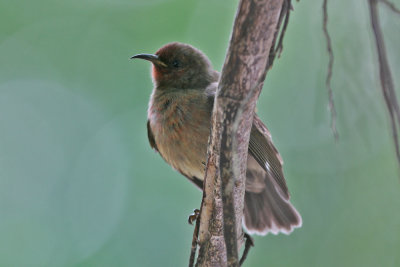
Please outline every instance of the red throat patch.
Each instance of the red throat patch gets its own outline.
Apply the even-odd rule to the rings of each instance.
[[[157,69],[153,64],[152,69],[152,75],[153,79],[157,81],[158,80],[160,79],[162,74],[161,74],[159,70],[157,70]]]

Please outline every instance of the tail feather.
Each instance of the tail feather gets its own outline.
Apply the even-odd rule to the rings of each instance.
[[[280,232],[287,234],[291,233],[293,229],[301,226],[302,222],[300,215],[290,202],[283,199],[273,190],[269,190],[266,188],[260,193],[245,192],[244,220],[244,225],[247,231],[251,234],[265,235],[269,232],[276,234]]]
[[[291,233],[293,229],[301,226],[302,220],[300,215],[295,208],[289,201],[288,197],[282,195],[277,186],[273,181],[273,178],[266,172],[252,164],[252,160],[250,158],[247,173],[246,190],[245,194],[244,213],[244,226],[249,234],[254,234],[265,235],[269,232],[276,234],[280,232],[287,234]]]

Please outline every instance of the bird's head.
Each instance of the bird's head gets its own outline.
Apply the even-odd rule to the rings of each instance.
[[[175,42],[167,44],[162,47],[154,54],[138,54],[131,57],[131,59],[143,59],[152,62],[152,74],[153,80],[157,88],[162,89],[167,89],[171,88],[180,89],[191,89],[204,88],[209,84],[218,80],[218,73],[213,70],[210,62],[206,55],[199,50],[189,45]]]

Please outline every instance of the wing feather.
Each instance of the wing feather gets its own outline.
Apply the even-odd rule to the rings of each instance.
[[[147,129],[148,139],[151,147],[158,152],[159,152],[157,147],[153,133],[151,129],[150,122],[148,119],[147,124]]]
[[[274,184],[278,187],[280,192],[283,194],[286,199],[289,199],[289,194],[285,179],[284,178],[282,165],[283,165],[282,159],[279,153],[275,147],[272,142],[271,135],[266,127],[258,117],[259,116],[255,115],[253,122],[249,144],[249,152],[266,172],[272,176]]]

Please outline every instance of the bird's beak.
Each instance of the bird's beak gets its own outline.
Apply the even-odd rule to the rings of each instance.
[[[151,54],[138,54],[133,56],[129,59],[134,59],[138,58],[139,59],[143,59],[149,61],[158,66],[167,67],[167,64],[166,64],[161,60],[160,59],[157,55]]]

